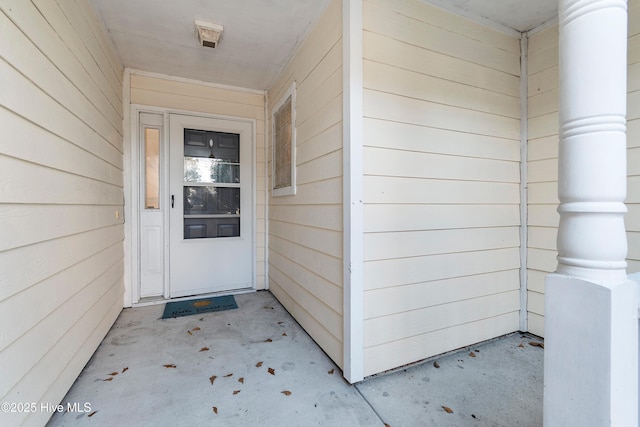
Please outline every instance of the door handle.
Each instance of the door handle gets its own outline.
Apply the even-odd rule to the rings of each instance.
[[[174,195],[171,195],[171,208],[174,208]]]

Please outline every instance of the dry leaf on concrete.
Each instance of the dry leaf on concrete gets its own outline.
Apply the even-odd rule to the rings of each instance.
[[[540,342],[531,341],[530,343],[529,341],[529,345],[533,346],[538,347],[544,348],[544,343]]]
[[[166,365],[162,365],[166,368],[176,368],[176,365],[174,364],[164,364]]]
[[[233,390],[233,395],[236,395],[242,391],[240,390],[235,390],[234,392]]]
[[[211,383],[212,386],[214,382],[217,377],[217,376],[214,375],[209,378]]]
[[[269,338],[264,341],[264,342],[269,343],[273,341],[271,340],[273,339]]]
[[[471,357],[476,357],[476,354],[473,352],[472,352],[468,355]]]
[[[440,366],[438,362],[436,361],[434,361],[433,365],[435,368],[439,368]]]
[[[213,406],[212,409],[215,414],[218,414],[218,408],[215,406]]]
[[[328,374],[332,375],[333,373],[334,375],[334,370],[332,367],[332,369],[328,371]]]
[[[209,348],[208,347],[204,347],[200,349],[199,352],[209,351]]]
[[[263,362],[261,361],[259,362],[257,362],[255,366],[257,367],[261,367],[263,364]]]
[[[242,377],[238,379],[238,382],[242,383],[243,385],[244,381],[244,377]]]
[[[126,372],[126,371],[130,368],[127,367],[123,368],[122,373]]]
[[[268,370],[268,371],[271,375],[275,375],[275,370],[273,368],[269,367]]]
[[[450,408],[446,406],[441,406],[445,412],[450,413],[450,414],[453,413],[453,410]]]
[[[280,393],[284,394],[285,396],[289,396],[293,393],[291,391],[285,390]]]
[[[233,376],[233,373],[230,373],[224,376],[225,378]]]

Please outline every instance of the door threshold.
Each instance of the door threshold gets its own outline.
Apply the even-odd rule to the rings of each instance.
[[[166,298],[162,296],[158,297],[150,297],[142,298],[139,302],[132,304],[132,307],[140,307],[164,304],[171,302],[185,301],[213,297],[229,295],[236,295],[257,292],[256,288],[245,288],[234,290],[217,292],[194,295],[182,297],[170,298]]]

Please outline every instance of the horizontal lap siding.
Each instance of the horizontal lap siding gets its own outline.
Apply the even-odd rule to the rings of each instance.
[[[122,66],[112,50],[90,5],[84,0],[55,1],[33,0],[4,2],[0,7],[0,82],[0,128],[4,131],[0,141],[0,203],[0,279],[0,365],[2,369],[0,402],[60,402],[109,329],[122,308],[124,283],[123,210]],[[34,413],[4,414],[2,420],[9,424],[44,425],[50,414],[39,411]]]
[[[527,169],[528,205],[527,290],[527,306],[529,331],[537,335],[544,336],[544,285],[546,274],[555,271],[557,264],[556,238],[559,218],[557,207],[559,202],[557,193],[558,165],[558,31],[557,24],[530,36],[528,46],[528,161]]]
[[[518,329],[519,310],[519,191],[520,177],[519,40],[492,30],[418,1],[364,0],[364,257],[365,375],[370,375]]]
[[[284,306],[333,360],[342,368],[343,364],[342,191],[342,14],[340,0],[333,0],[297,52],[279,75],[268,93],[269,106],[277,104],[292,83],[296,81],[296,195],[269,198],[269,288]],[[269,180],[272,170],[270,145],[268,164]]]
[[[131,103],[180,110],[192,111],[202,113],[245,118],[256,120],[256,186],[255,190],[256,196],[256,287],[264,290],[266,281],[265,272],[265,233],[266,227],[265,223],[266,195],[265,191],[264,118],[264,96],[258,93],[204,85],[196,82],[186,82],[145,75],[139,75],[134,72],[131,76]]]
[[[628,77],[627,122],[627,171],[628,175],[626,200],[628,212],[625,218],[628,242],[628,273],[640,272],[640,5],[636,2],[629,2]]]

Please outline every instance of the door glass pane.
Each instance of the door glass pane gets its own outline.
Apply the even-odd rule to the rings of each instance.
[[[184,228],[184,239],[228,237],[240,237],[240,190],[239,135],[233,134],[192,129],[184,129],[184,180],[183,184]]]
[[[159,158],[160,136],[160,130],[156,128],[144,128],[145,170],[145,209],[159,209],[159,183],[160,179],[159,174]]]
[[[201,215],[205,214],[226,215],[240,215],[240,188],[231,188],[207,186],[184,186],[184,215]]]

